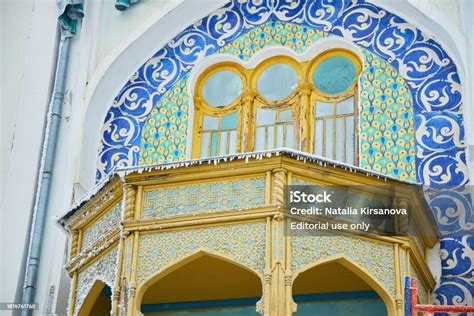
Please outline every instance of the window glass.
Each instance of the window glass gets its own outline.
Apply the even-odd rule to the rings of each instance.
[[[316,155],[323,156],[323,121],[321,120],[317,120],[315,124],[315,138],[314,136],[315,142],[315,149],[314,151]]]
[[[271,125],[275,123],[275,111],[273,110],[258,108],[257,109],[257,125]]]
[[[265,149],[266,139],[265,135],[266,131],[266,127],[257,127],[256,131],[255,144],[255,150],[258,151],[263,150]]]
[[[210,157],[220,155],[232,154],[237,152],[237,143],[238,139],[237,135],[238,113],[236,112],[220,117],[209,116],[203,115],[203,127],[201,139],[201,157]]]
[[[219,134],[218,132],[214,132],[212,133],[211,134],[211,145],[210,156],[217,156],[218,144],[218,138]]]
[[[355,117],[351,116],[350,117],[346,117],[346,162],[350,164],[354,164],[354,158],[355,154],[354,149],[355,138],[354,123],[354,118]]]
[[[276,148],[280,148],[284,146],[284,126],[281,124],[277,124],[276,127]]]
[[[235,112],[231,114],[226,116],[223,116],[222,119],[221,129],[223,130],[232,129],[237,129],[237,120],[238,122],[237,112]]]
[[[331,103],[329,103],[317,101],[316,104],[316,115],[317,117],[333,115],[333,104]]]
[[[353,83],[356,77],[356,68],[353,62],[349,58],[342,56],[335,56],[323,60],[316,68],[312,75],[313,82],[316,88],[323,93],[333,95],[346,91]]]
[[[341,101],[335,101],[331,103],[316,101],[315,108],[314,153],[321,156],[352,164],[354,163],[355,148],[354,121],[355,98],[352,96]],[[336,108],[336,113],[333,112]]]
[[[354,97],[351,97],[339,102],[337,105],[337,114],[350,114],[354,113]]]
[[[202,95],[205,102],[211,106],[217,107],[221,107],[225,106],[229,104],[237,98],[242,92],[242,81],[239,75],[232,71],[228,70],[224,70],[215,73],[210,76],[206,81],[202,89]]]
[[[291,109],[287,109],[289,110],[281,111],[279,114],[279,121],[292,121],[292,111]]]
[[[203,119],[196,124],[202,127],[198,135],[201,140],[193,154],[197,154],[200,146],[202,158],[230,154],[250,150],[269,150],[282,147],[298,148],[302,137],[295,129],[296,110],[304,104],[300,95],[295,93],[298,88],[298,73],[295,68],[284,62],[278,62],[268,66],[260,72],[261,68],[248,70],[259,72],[256,84],[257,98],[253,101],[236,103],[241,97],[243,91],[252,88],[241,76],[238,72],[227,67],[216,70],[200,85],[201,100],[214,108],[210,109],[206,106],[199,108],[198,117]],[[357,65],[349,55],[343,52],[339,55],[323,56],[308,79],[314,83],[310,96],[312,109],[299,109],[315,117],[313,121],[302,127],[300,132],[312,131],[313,143],[308,145],[313,148],[313,154],[351,164],[357,163],[357,118],[356,95]],[[252,147],[242,148],[242,140],[252,138],[252,135],[243,134],[248,130],[254,131]],[[252,118],[247,128],[240,129],[240,122]],[[312,63],[302,63],[303,68]]]
[[[229,140],[229,154],[233,154],[237,153],[237,131],[235,130],[233,130],[228,133],[230,133]]]
[[[208,133],[204,133],[201,138],[201,156],[202,158],[206,158],[209,157],[210,147],[210,134]]]
[[[267,141],[265,150],[266,149],[274,149],[275,147],[275,127],[273,126],[268,126],[267,129]]]
[[[289,65],[283,63],[279,63],[274,65],[270,66],[263,71],[257,81],[257,89],[260,95],[264,98],[271,101],[275,101],[283,99],[291,95],[291,94],[297,85],[298,79],[296,71]]]
[[[267,109],[257,108],[257,112],[255,136],[255,150],[262,150],[279,148],[284,147],[294,148],[294,128],[292,114],[292,109],[279,110],[277,109]]]
[[[326,134],[325,141],[325,151],[324,156],[328,158],[333,159],[333,121],[332,119],[328,119],[326,120],[325,121],[325,136]]]
[[[222,131],[220,134],[219,154],[220,155],[224,155],[228,153],[228,146],[227,148],[228,142],[228,138],[230,135],[231,134],[227,131]]]
[[[294,148],[294,139],[295,135],[294,134],[294,125],[292,124],[287,124],[286,127],[286,132],[285,147],[292,148]]]
[[[336,147],[336,155],[335,159],[339,161],[344,161],[345,156],[344,158],[345,153],[343,148],[345,140],[346,133],[345,132],[345,118],[339,116],[336,120],[336,139],[335,143]]]
[[[219,125],[219,117],[209,116],[204,116],[203,119],[203,129],[204,131],[217,130]]]

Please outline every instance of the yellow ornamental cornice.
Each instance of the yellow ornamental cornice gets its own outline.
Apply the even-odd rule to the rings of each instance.
[[[57,221],[70,232],[82,228],[95,217],[108,207],[122,195],[122,184],[121,179],[117,176],[113,176],[110,180],[105,182],[102,186],[100,185],[95,189],[88,193],[82,198],[61,218]]]
[[[86,266],[90,264],[95,259],[102,256],[105,252],[118,242],[121,236],[120,233],[120,229],[117,229],[110,233],[108,236],[92,247],[81,252],[76,256],[67,261],[64,267],[71,277],[72,274],[81,270]]]

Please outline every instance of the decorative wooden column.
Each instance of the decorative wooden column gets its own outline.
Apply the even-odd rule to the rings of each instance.
[[[69,316],[73,316],[75,312],[76,293],[77,289],[77,285],[78,273],[76,272],[74,272],[72,278],[72,280],[70,290],[70,296],[68,306],[67,315]]]
[[[74,272],[72,275],[72,279],[70,289],[70,296],[68,306],[67,315],[70,316],[74,315],[75,310],[75,306],[77,286],[78,273]],[[81,231],[76,229],[71,231],[71,237],[70,252],[69,257],[70,259],[76,257],[78,254],[80,249],[79,245],[81,237]]]
[[[261,315],[267,316],[271,315],[271,284],[272,280],[271,259],[272,254],[271,247],[271,217],[266,217],[266,236],[265,265],[263,273],[262,301],[261,302],[258,311]],[[270,173],[270,181],[271,179],[271,171],[267,172],[267,177]],[[271,187],[268,182],[267,187]],[[271,197],[269,193],[268,198]]]
[[[285,285],[286,301],[285,315],[292,315],[296,310],[296,305],[293,300],[292,290],[293,280],[293,272],[291,266],[291,236],[289,232],[289,227],[290,221],[286,217],[284,221],[283,233],[283,237],[285,244]],[[292,179],[293,175],[292,172],[286,172],[286,185],[290,185],[292,183]]]
[[[287,174],[286,169],[281,168],[277,168],[272,171],[273,175],[272,198],[272,203],[276,205],[280,208],[283,208],[285,202],[284,197],[285,199],[285,186],[287,183]]]
[[[130,293],[123,293],[121,292],[127,289],[122,286],[122,280],[126,280],[126,276],[124,274],[128,272],[123,270],[123,261],[126,254],[124,250],[126,240],[130,233],[128,232],[124,232],[123,228],[124,222],[134,219],[136,215],[137,187],[136,185],[129,184],[125,184],[124,187],[123,198],[123,202],[124,208],[122,212],[121,233],[118,248],[118,263],[117,270],[115,278],[113,291],[112,298],[112,315],[119,315],[119,305],[121,297],[128,295]],[[132,251],[132,249],[128,249],[128,251]],[[130,303],[126,305],[131,306]],[[127,312],[129,313],[130,308]]]
[[[403,296],[403,290],[401,273],[400,254],[400,248],[399,244],[395,243],[394,246],[395,274],[396,274],[395,284],[396,294],[395,298],[396,314],[398,316],[402,316],[404,315],[403,304],[404,303]]]
[[[79,231],[77,230],[73,230],[71,236],[71,241],[70,256],[68,257],[72,258],[76,256],[77,256],[79,248]]]
[[[112,315],[119,315],[119,310],[118,306],[120,298],[122,285],[121,283],[122,277],[122,272],[124,252],[124,250],[123,252],[125,240],[125,236],[121,236],[119,241],[118,250],[118,260],[113,290],[112,297]]]
[[[125,200],[122,220],[123,222],[129,220],[134,219],[135,217],[136,196],[137,194],[137,186],[135,185],[129,184],[125,184],[124,191],[124,196]]]
[[[138,252],[139,236],[139,232],[135,231],[133,234],[133,244],[132,265],[131,270],[128,291],[129,291],[127,307],[128,305],[127,315],[132,316],[137,314],[136,312],[139,308],[139,306],[136,306],[136,293],[137,287],[136,280],[136,276],[138,261]]]
[[[281,210],[280,214],[274,216],[271,221],[272,246],[271,281],[271,290],[270,307],[271,315],[280,316],[286,315],[287,306],[285,276],[285,253],[286,251],[284,233],[285,226],[285,222],[283,214],[283,208],[285,201],[285,186],[287,182],[287,176],[286,169],[278,168],[273,170],[272,204],[276,205]]]

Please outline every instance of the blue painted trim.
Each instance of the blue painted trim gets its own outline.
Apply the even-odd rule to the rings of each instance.
[[[411,311],[410,300],[410,284],[411,282],[410,277],[406,276],[405,278],[404,285],[404,308],[405,316],[410,316]]]
[[[112,295],[112,289],[106,284],[105,284],[101,291],[101,294],[105,296],[110,298]]]
[[[227,307],[248,306],[255,305],[260,298],[243,298],[239,299],[226,299],[222,300],[202,301],[184,302],[174,303],[152,304],[141,304],[141,312],[151,312],[164,311],[177,310],[200,309],[210,308]]]
[[[326,293],[322,293],[299,295],[294,295],[293,300],[297,303],[311,301],[319,301],[338,300],[342,300],[365,299],[375,299],[380,298],[378,294],[374,291],[358,291],[356,292],[346,292]]]
[[[238,307],[255,305],[260,298],[258,296],[253,298],[230,299],[206,301],[182,302],[175,303],[153,304],[145,304],[141,305],[141,312],[153,312],[164,311],[179,310],[200,309],[226,307]],[[296,295],[292,297],[296,303],[314,301],[348,300],[359,299],[376,299],[380,298],[375,291],[360,291],[356,292],[347,292],[325,293],[321,293],[301,295]]]

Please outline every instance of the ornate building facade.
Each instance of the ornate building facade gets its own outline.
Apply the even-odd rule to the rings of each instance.
[[[55,107],[52,101],[46,126],[32,215],[31,237],[25,238],[24,270],[9,268],[18,278],[16,294],[4,293],[5,301],[34,297],[39,300],[39,314],[100,315],[171,315],[187,312],[199,315],[316,315],[337,315],[349,312],[359,315],[409,315],[408,299],[404,290],[406,276],[419,281],[419,301],[426,304],[473,305],[473,213],[469,179],[471,172],[469,154],[472,93],[472,40],[459,41],[468,27],[462,11],[473,6],[463,1],[399,1],[244,1],[226,1],[141,1],[117,1],[116,7],[125,11],[110,13],[106,2],[70,2],[61,7],[57,69],[67,68],[62,87],[58,69],[52,89],[65,97],[58,112],[58,151],[54,153]],[[286,185],[361,185],[376,188],[375,197],[389,197],[413,211],[415,237],[360,236],[356,232],[321,234],[299,237],[289,235],[284,195]],[[41,216],[41,192],[48,180],[48,141],[56,161],[51,191],[46,193],[45,213]],[[447,23],[440,31],[436,19],[444,14]],[[396,199],[387,188],[397,186]],[[37,224],[44,218],[45,231]],[[34,245],[41,232],[40,247]],[[28,277],[37,269],[38,277]],[[4,197],[5,206],[13,205]]]

